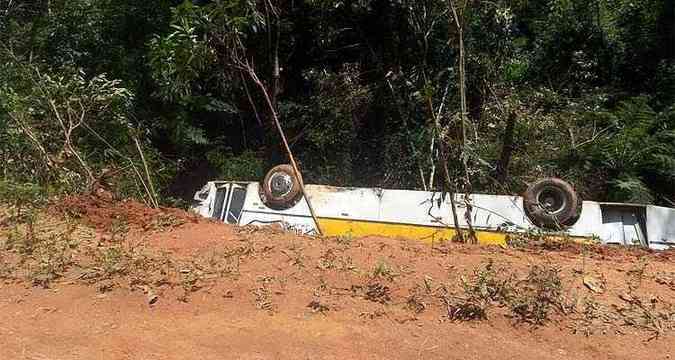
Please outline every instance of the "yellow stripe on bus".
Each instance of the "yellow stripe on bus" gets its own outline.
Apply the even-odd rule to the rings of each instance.
[[[373,236],[396,237],[414,239],[429,243],[451,240],[456,233],[454,229],[442,227],[408,224],[391,223],[371,221],[325,218],[319,218],[319,223],[322,231],[325,236],[352,236],[356,237]],[[479,244],[490,245],[506,245],[507,233],[487,231],[478,230],[476,234]]]

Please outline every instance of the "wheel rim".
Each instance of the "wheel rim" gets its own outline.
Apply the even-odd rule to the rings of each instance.
[[[291,176],[285,173],[281,172],[277,172],[272,175],[269,180],[269,186],[271,193],[275,198],[279,198],[283,197],[287,195],[292,191],[293,185],[293,180]]]
[[[539,206],[548,212],[549,214],[556,215],[560,213],[564,210],[567,205],[567,200],[563,193],[556,188],[550,187],[545,188],[538,194],[537,199]]]

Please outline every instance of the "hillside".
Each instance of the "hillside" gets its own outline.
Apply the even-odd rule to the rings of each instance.
[[[4,359],[186,359],[274,359],[278,358],[317,359],[353,358],[366,359],[523,359],[668,359],[675,348],[675,253],[552,242],[529,243],[520,248],[483,247],[452,243],[438,244],[433,248],[404,239],[370,238],[316,238],[299,236],[271,228],[239,228],[199,218],[178,209],[153,210],[132,201],[112,202],[93,197],[71,197],[47,207],[30,220],[7,217],[0,219],[0,347]]]

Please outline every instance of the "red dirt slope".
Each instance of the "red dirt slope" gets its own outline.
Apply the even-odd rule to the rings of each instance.
[[[274,229],[237,228],[205,220],[175,209],[151,210],[132,202],[107,203],[94,199],[70,199],[60,209],[76,213],[99,230],[97,240],[72,256],[74,265],[46,289],[34,287],[22,277],[0,279],[0,359],[596,359],[668,359],[675,355],[675,310],[675,266],[669,254],[621,249],[567,246],[552,251],[548,245],[519,249],[491,248],[448,243],[434,248],[407,240],[371,237],[362,239],[301,237]],[[450,304],[465,296],[462,283],[473,284],[476,269],[484,269],[487,263],[498,270],[492,275],[524,291],[533,269],[554,269],[561,282],[563,306],[552,304],[546,320],[537,325],[519,318],[511,306],[495,301],[487,305],[487,320],[454,320],[449,317]],[[128,269],[83,282],[83,273],[108,266],[87,255],[119,246],[129,250]],[[597,293],[583,284],[585,279],[595,279],[601,288]],[[126,225],[123,234],[111,239],[108,233]],[[150,305],[147,296],[156,294],[158,300]],[[123,219],[123,226],[110,219]]]

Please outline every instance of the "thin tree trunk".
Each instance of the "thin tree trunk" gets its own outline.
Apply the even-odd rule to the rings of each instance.
[[[279,10],[272,4],[271,0],[264,0],[268,25],[268,50],[269,48],[271,53],[272,73],[272,87],[270,96],[272,105],[276,111],[278,108],[278,96],[280,92],[280,66],[279,62],[280,32],[280,21]],[[272,34],[272,25],[270,17],[270,11],[274,18],[274,37]]]
[[[434,182],[436,171],[436,163],[434,160],[436,151],[435,149],[436,135],[436,131],[437,130],[433,129],[430,144],[429,152],[429,156],[431,160],[430,166],[429,179],[428,183],[429,185],[429,189],[432,190],[434,189]]]
[[[305,188],[303,178],[289,145],[287,139],[279,121],[277,114],[273,106],[272,100],[267,90],[264,85],[257,76],[254,70],[248,63],[243,66],[247,69],[251,78],[258,86],[263,94],[272,116],[274,122],[281,138],[297,179],[299,181],[302,193],[307,203],[312,217],[315,223],[316,228],[319,235],[323,234],[316,214]]]
[[[430,97],[427,104],[429,113],[433,120],[436,134],[438,137],[438,144],[440,151],[440,160],[442,163],[442,167],[447,188],[450,197],[451,213],[453,220],[453,224],[456,232],[456,236],[460,242],[464,242],[464,235],[459,225],[454,198],[455,193],[449,172],[447,163],[449,156],[446,143],[443,137],[443,132],[441,131],[440,114],[436,117],[433,109],[433,105]]]
[[[17,117],[11,113],[9,113],[10,119],[14,120],[21,129],[24,134],[29,138],[36,148],[40,153],[44,159],[44,163],[49,169],[53,169],[55,166],[51,158],[45,148],[34,133],[30,127]]]
[[[72,136],[72,131],[82,123],[84,115],[84,111],[79,123],[74,125],[69,115],[67,127],[53,100],[49,99],[48,101],[62,129],[64,137],[64,148],[66,152],[72,154],[76,158],[86,174],[88,181],[87,187],[90,188],[96,180],[91,169],[72,144],[71,138]]]
[[[140,144],[137,137],[135,135],[133,138],[140,155],[144,168],[147,179],[148,184],[150,188],[151,194],[152,192],[151,200],[155,208],[160,208],[156,197],[156,193],[145,157]]]
[[[453,219],[453,223],[455,228],[457,240],[464,243],[464,235],[459,225],[458,217],[457,213],[456,204],[454,198],[455,192],[449,174],[447,163],[447,155],[443,161],[443,167],[445,179],[447,185],[450,198],[451,212]]]
[[[465,65],[465,52],[463,34],[463,26],[457,13],[453,0],[448,0],[449,6],[451,8],[454,20],[458,33],[459,61],[459,84],[460,100],[461,122],[461,151],[460,156],[464,171],[464,201],[466,208],[465,217],[469,230],[469,238],[472,242],[476,242],[475,232],[473,228],[471,215],[472,211],[472,207],[470,195],[472,190],[470,176],[468,168],[468,162],[466,149],[467,135],[466,125],[468,121],[467,116],[466,84]]]
[[[507,119],[507,124],[503,136],[503,144],[500,159],[497,165],[495,179],[496,177],[497,182],[504,185],[508,178],[508,170],[514,147],[513,144],[513,138],[517,116],[515,112],[511,111]]]
[[[273,68],[273,80],[272,99],[272,104],[276,112],[278,105],[278,96],[280,92],[280,76],[279,53],[279,46],[280,30],[279,19],[277,15],[276,22],[276,35],[274,51]]]
[[[258,123],[258,124],[261,128],[263,127],[263,123],[259,115],[257,108],[249,91],[248,87],[244,78],[243,74],[240,73],[241,78],[244,89],[247,96],[247,98],[254,112],[254,114]]]
[[[125,155],[118,150],[97,132],[86,123],[83,123],[83,127],[91,133],[91,134],[108,147],[108,149],[121,158],[126,160],[129,162],[129,166],[134,172],[137,178],[142,184],[147,196],[150,201],[150,205],[154,206],[153,194],[147,184],[134,162],[133,159],[126,155]]]

